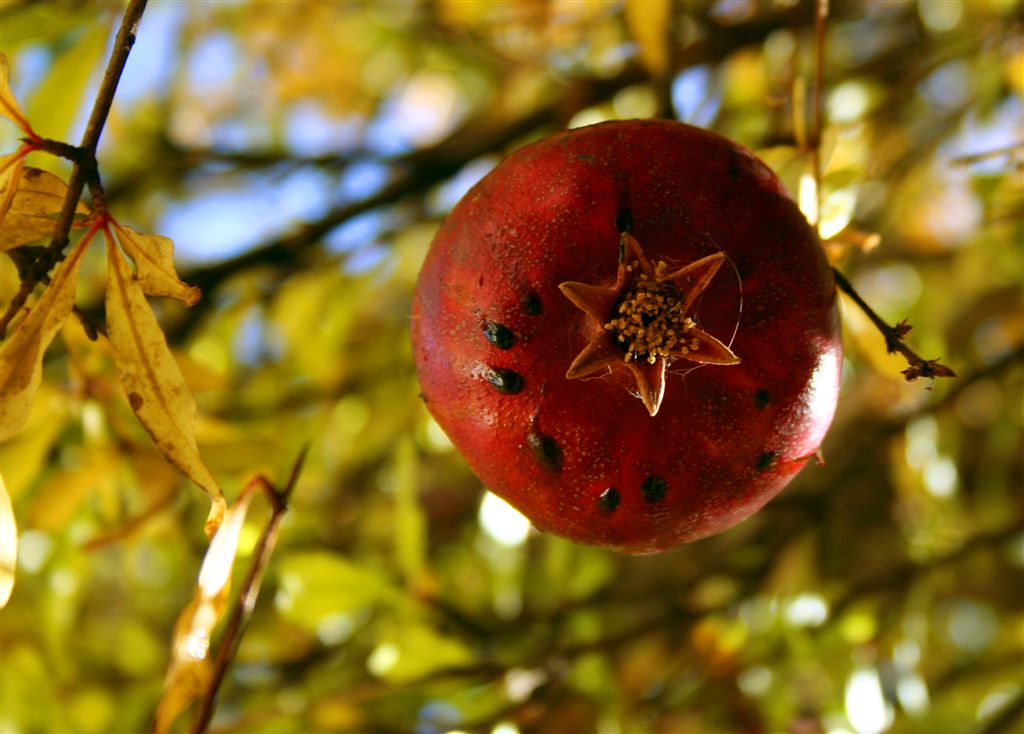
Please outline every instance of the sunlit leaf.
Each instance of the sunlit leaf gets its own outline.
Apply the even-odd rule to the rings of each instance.
[[[19,163],[14,162],[10,176],[4,175],[0,182],[0,201],[3,205],[0,209],[0,249],[6,250],[41,239],[49,238],[53,232],[57,217],[63,206],[68,189],[67,184],[56,175],[40,169],[30,167],[21,169]],[[89,208],[79,200],[76,206],[76,214],[85,216],[90,213]]]
[[[279,612],[287,619],[315,631],[327,616],[364,609],[378,603],[395,601],[402,596],[380,574],[355,564],[340,556],[321,552],[290,554],[278,563],[279,590],[276,601]]]
[[[68,190],[67,184],[57,176],[47,171],[27,166],[23,171],[9,210],[31,216],[43,216],[60,213]],[[88,214],[89,210],[82,201],[77,203],[76,212],[80,214]]]
[[[631,35],[637,41],[641,61],[654,76],[660,76],[667,71],[669,63],[669,48],[672,5],[671,0],[626,0],[624,8],[625,19]]]
[[[43,354],[74,305],[75,286],[83,255],[91,237],[86,235],[73,249],[70,254],[57,269],[42,295],[29,312],[17,325],[0,350],[0,441],[7,440],[23,427],[29,415],[32,399],[41,380]]]
[[[168,347],[166,339],[147,301],[141,285],[133,276],[129,265],[112,240],[107,238],[108,280],[106,295],[106,311],[108,336],[113,349],[120,379],[132,409],[162,455],[211,496],[213,503],[207,523],[208,532],[218,526],[224,510],[224,499],[221,490],[200,457],[195,435],[196,408],[194,399]]]
[[[220,615],[211,602],[203,599],[197,595],[182,612],[175,626],[172,661],[165,677],[163,692],[154,716],[153,731],[158,734],[168,731],[181,712],[204,691],[210,680],[212,671],[208,657],[209,647],[209,634]]]
[[[169,238],[151,234],[141,234],[132,229],[114,224],[118,242],[136,266],[136,278],[146,295],[171,297],[181,301],[188,306],[194,305],[199,299],[201,294],[198,288],[189,286],[178,279],[173,259],[173,243]]]
[[[4,218],[0,232],[0,251],[6,251],[20,246],[52,237],[56,221],[52,218],[28,216],[9,211]]]
[[[0,114],[13,122],[26,134],[32,134],[31,128],[14,95],[9,82],[9,64],[5,55],[0,54]]]
[[[421,678],[437,670],[468,664],[474,659],[473,654],[462,641],[457,638],[441,634],[426,624],[411,620],[395,626],[391,633],[384,636],[368,660],[370,671],[380,677],[396,682],[409,681]]]
[[[66,140],[72,136],[73,127],[80,117],[86,94],[92,81],[102,70],[102,60],[110,34],[110,25],[105,22],[94,22],[70,38],[72,42],[55,55],[46,75],[33,90],[31,97],[26,100],[26,110],[35,127],[41,134],[52,138]]]
[[[0,158],[0,223],[10,207],[19,184],[20,177],[24,167],[24,152],[20,150]]]
[[[5,606],[11,595],[14,585],[17,560],[18,538],[17,529],[12,504],[5,485],[2,474],[0,477],[0,608]]]
[[[228,587],[235,558],[242,527],[253,493],[247,493],[239,497],[238,501],[225,513],[223,522],[211,541],[199,574],[198,585],[202,594],[211,598],[221,593]]]
[[[155,716],[154,732],[166,732],[185,707],[203,693],[210,680],[211,670],[209,658],[213,629],[223,616],[229,599],[231,579],[241,531],[253,494],[245,491],[224,514],[223,521],[211,541],[199,573],[195,594],[176,622],[172,644],[172,659],[165,678],[164,691]]]

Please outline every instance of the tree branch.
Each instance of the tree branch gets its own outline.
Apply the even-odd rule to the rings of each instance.
[[[900,353],[907,361],[910,366],[902,371],[907,381],[913,381],[919,378],[956,377],[955,372],[947,366],[940,363],[937,359],[925,360],[918,355],[904,343],[903,339],[912,327],[904,320],[894,326],[889,326],[864,300],[841,272],[833,267],[833,272],[839,289],[848,295],[868,317],[885,338],[886,348],[889,353]]]
[[[66,195],[49,245],[39,251],[37,255],[24,269],[20,289],[0,320],[0,338],[5,337],[6,328],[37,285],[46,282],[50,272],[63,258],[79,200],[85,187],[89,187],[97,213],[104,218],[107,214],[96,159],[97,146],[111,107],[118,83],[135,40],[137,28],[148,0],[131,0],[123,16],[109,61],[101,83],[80,145],[75,147],[59,141],[39,140],[37,148],[70,159],[73,164]]]
[[[301,451],[292,468],[288,481],[282,489],[278,490],[263,477],[257,477],[250,486],[263,489],[271,505],[271,516],[257,544],[252,562],[249,568],[220,642],[214,663],[210,682],[204,692],[191,728],[192,734],[201,734],[206,731],[214,712],[216,697],[229,666],[237,653],[243,633],[255,606],[262,583],[262,579],[274,550],[280,530],[280,525],[287,510],[290,496],[298,480],[309,446],[307,445]]]

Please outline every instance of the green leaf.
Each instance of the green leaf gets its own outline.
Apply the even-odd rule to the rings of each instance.
[[[99,22],[90,27],[66,50],[56,56],[45,79],[37,86],[31,98],[27,103],[27,116],[40,135],[60,140],[68,140],[72,133],[72,127],[80,118],[84,101],[90,84],[101,71],[103,59],[111,29],[107,22]]]
[[[278,564],[279,591],[276,602],[279,611],[286,619],[315,631],[324,619],[331,615],[356,612],[381,603],[395,604],[404,598],[389,582],[376,572],[357,565],[337,555],[319,552],[292,554]]]
[[[474,654],[461,640],[438,632],[432,628],[414,619],[407,619],[394,626],[389,633],[384,635],[368,661],[368,666],[373,673],[392,682],[407,682],[422,678],[436,671],[471,664],[475,658]]]

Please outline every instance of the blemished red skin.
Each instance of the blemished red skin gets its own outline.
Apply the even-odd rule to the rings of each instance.
[[[464,196],[439,230],[422,267],[412,309],[412,344],[425,405],[485,485],[521,511],[538,528],[576,541],[633,553],[653,553],[726,530],[753,514],[780,491],[816,452],[831,421],[838,396],[841,353],[835,282],[817,237],[778,178],[750,152],[715,133],[671,121],[635,120],[602,123],[553,135],[514,152]],[[665,260],[670,271],[722,250],[728,257],[695,306],[700,327],[729,346],[742,362],[735,365],[701,365],[679,358],[668,366],[664,401],[654,417],[636,396],[636,381],[622,364],[581,379],[567,379],[566,371],[600,325],[567,299],[558,284],[571,280],[606,286],[616,282],[621,230],[628,229],[652,261]],[[494,385],[494,368],[506,371],[503,391]]]

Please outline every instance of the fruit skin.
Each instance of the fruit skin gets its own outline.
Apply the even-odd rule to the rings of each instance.
[[[629,553],[656,552],[727,529],[755,512],[776,495],[817,451],[832,418],[838,394],[841,357],[835,283],[817,237],[775,175],[748,151],[712,132],[669,121],[635,120],[602,123],[550,136],[514,152],[464,196],[438,232],[423,265],[413,302],[411,329],[414,358],[426,406],[486,486],[519,509],[541,530]],[[623,365],[586,379],[566,379],[566,370],[599,326],[558,291],[566,280],[608,285],[615,281],[621,230],[628,229],[652,260],[665,260],[671,269],[723,250],[729,261],[709,284],[695,309],[702,328],[727,343],[742,361],[735,365],[697,365],[681,359],[669,365],[663,406],[653,418],[635,396],[636,385]]]

